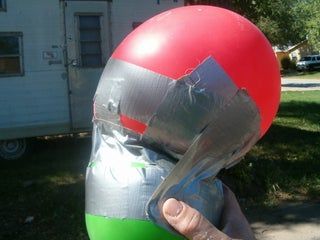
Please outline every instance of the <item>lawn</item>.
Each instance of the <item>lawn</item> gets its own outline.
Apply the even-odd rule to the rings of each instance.
[[[231,184],[240,197],[244,198],[253,203],[269,205],[276,205],[280,202],[286,200],[319,200],[320,192],[320,91],[310,91],[306,92],[283,92],[280,108],[276,118],[273,124],[267,133],[247,155],[243,161],[232,169],[223,172],[222,177]]]
[[[21,160],[2,162],[0,189],[0,239],[61,239],[65,240],[72,239],[83,240],[87,238],[84,222],[84,178],[86,165],[90,156],[91,144],[90,138],[54,138],[38,140],[33,153]],[[309,91],[307,92],[284,92],[278,116],[269,131],[250,152],[241,163],[221,174],[222,178],[230,185],[244,204],[275,205],[284,200],[303,200],[308,201],[318,199],[320,195],[320,91]]]
[[[320,79],[320,71],[316,71],[298,72],[294,71],[292,72],[286,73],[282,76],[288,78],[307,79]]]
[[[18,161],[14,161],[2,162],[0,189],[0,239],[29,239],[72,240],[76,239],[81,240],[88,239],[85,229],[84,220],[84,180],[85,168],[90,155],[91,146],[91,142],[90,138],[57,138],[47,140],[43,139],[36,142],[34,148],[34,152],[27,157]]]

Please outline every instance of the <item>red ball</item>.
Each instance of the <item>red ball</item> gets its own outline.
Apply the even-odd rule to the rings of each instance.
[[[260,132],[262,136],[270,126],[278,108],[280,97],[280,78],[278,62],[270,44],[261,31],[253,24],[243,17],[231,11],[211,6],[188,6],[167,11],[150,19],[140,26],[125,38],[114,52],[111,58],[122,60],[145,68],[176,80],[189,73],[203,61],[210,56],[214,58],[239,88],[245,88],[256,104],[260,112],[261,118],[261,125]]]

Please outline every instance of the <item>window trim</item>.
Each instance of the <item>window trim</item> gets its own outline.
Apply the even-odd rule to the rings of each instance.
[[[82,12],[81,13],[77,12],[76,14],[75,12],[76,22],[77,40],[78,44],[77,49],[77,58],[79,61],[79,67],[82,68],[102,68],[104,67],[103,60],[104,57],[102,45],[103,44],[102,35],[103,34],[102,31],[103,17],[103,13],[99,12],[90,12],[86,13]],[[99,27],[100,33],[100,41],[99,39],[100,47],[100,54],[99,54],[101,57],[101,66],[84,66],[82,60],[81,46],[80,33],[80,17],[82,17],[83,16],[94,16],[99,17],[100,29]],[[93,42],[97,42],[99,41],[95,41]],[[86,54],[89,55],[91,54]]]
[[[3,54],[2,56],[0,53],[0,57],[15,57],[19,56],[20,70],[20,72],[19,73],[3,74],[0,73],[0,78],[7,77],[13,77],[20,76],[24,76],[25,72],[24,71],[24,60],[23,55],[24,57],[23,50],[23,33],[21,32],[0,32],[0,37],[5,36],[11,36],[18,37],[19,47],[19,54],[11,54],[7,55]]]
[[[0,12],[6,12],[7,11],[6,4],[6,0],[1,0],[2,5],[1,3],[0,6]]]

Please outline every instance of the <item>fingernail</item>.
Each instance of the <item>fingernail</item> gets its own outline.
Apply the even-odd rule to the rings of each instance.
[[[182,210],[183,207],[181,203],[175,199],[171,198],[166,201],[163,206],[164,210],[164,213],[172,217],[175,217],[179,215]]]

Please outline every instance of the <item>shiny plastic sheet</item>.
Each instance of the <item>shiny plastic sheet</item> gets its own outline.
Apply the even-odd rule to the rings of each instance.
[[[142,146],[135,139],[124,136],[115,131],[112,135],[103,134],[105,128],[97,121],[94,126],[93,141],[94,147],[90,163],[87,169],[86,182],[86,212],[94,215],[125,219],[123,218],[145,220],[149,219],[146,213],[145,208],[152,194],[159,185],[168,175],[174,167],[176,163],[173,159]],[[210,207],[210,212],[215,213],[221,211],[222,193],[221,184],[213,178],[199,183],[199,190],[194,189],[192,194],[197,194],[202,199],[208,199],[207,207]]]

